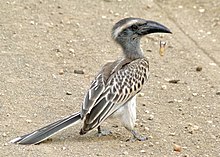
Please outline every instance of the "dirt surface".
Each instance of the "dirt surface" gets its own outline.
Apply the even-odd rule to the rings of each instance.
[[[89,0],[85,1],[77,0],[50,0],[46,1],[40,0],[30,0],[26,1],[14,0],[0,1],[0,48],[0,136],[0,156],[20,157],[45,156],[145,156],[165,157],[176,156],[187,157],[206,156],[215,157],[220,156],[220,52],[220,0],[197,0],[193,1],[189,0],[180,1],[176,0],[165,1],[159,0],[142,0],[138,1],[112,0]],[[112,130],[113,135],[97,138],[95,130],[84,136],[78,134],[80,126],[72,127],[54,136],[51,140],[39,145],[27,146],[16,145],[8,143],[11,139],[34,130],[67,115],[79,110],[84,95],[91,81],[102,65],[108,61],[117,59],[121,52],[120,48],[112,41],[110,31],[114,23],[123,18],[131,16],[154,20],[164,24],[172,30],[173,34],[154,34],[142,39],[142,45],[145,55],[149,57],[151,74],[149,82],[138,97],[138,106],[137,110],[138,119],[136,129],[150,138],[144,142],[125,142],[131,135],[118,122],[108,121],[103,124],[104,128]],[[167,48],[164,57],[160,57],[158,52],[160,40],[167,41]],[[181,152],[174,151],[174,144],[181,146]],[[76,74],[73,70],[83,70],[85,74]],[[168,83],[172,79],[180,81],[176,83]]]

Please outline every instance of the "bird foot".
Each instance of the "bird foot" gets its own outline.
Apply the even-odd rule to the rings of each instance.
[[[112,134],[113,133],[109,130],[104,130],[99,127],[98,126],[98,131],[97,135],[98,137],[105,136]]]
[[[132,130],[131,132],[133,135],[133,137],[125,141],[132,141],[130,142],[140,141],[144,141],[148,140],[148,137],[143,136],[137,133],[136,131]]]
[[[102,130],[102,131],[97,133],[97,135],[98,137],[105,136],[112,134],[112,132],[108,130]]]
[[[126,140],[126,142],[130,141],[131,142],[140,141],[144,141],[148,140],[148,138],[144,136],[140,136],[138,137],[133,137]]]

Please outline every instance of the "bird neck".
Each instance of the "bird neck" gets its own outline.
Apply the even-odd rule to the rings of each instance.
[[[126,58],[132,59],[132,60],[144,57],[143,52],[140,46],[140,39],[136,39],[138,40],[134,40],[131,42],[132,41],[122,44],[124,45],[121,45],[123,50],[123,54],[124,54]]]

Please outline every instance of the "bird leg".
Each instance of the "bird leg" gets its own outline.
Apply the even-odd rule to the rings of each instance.
[[[102,127],[98,126],[97,130],[98,129],[97,137],[98,136],[99,137],[104,136],[108,136],[106,135],[112,134],[112,132],[108,130],[104,130],[100,128]]]
[[[130,131],[132,134],[134,136],[127,141],[132,141],[133,142],[137,140],[140,141],[144,141],[148,139],[148,137],[143,136],[139,134],[139,133],[134,130],[130,130]]]

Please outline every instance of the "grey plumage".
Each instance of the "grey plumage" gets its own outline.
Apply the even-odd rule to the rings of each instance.
[[[76,124],[80,119],[80,113],[78,112],[79,113],[75,113],[63,119],[57,121],[48,125],[33,132],[16,138],[10,141],[11,143],[26,144],[24,145],[32,144],[36,144],[41,142],[55,134],[72,125]]]
[[[111,71],[111,67],[107,66],[103,69],[92,84],[90,90],[87,94],[86,98],[91,98],[85,101],[84,101],[82,110],[84,114],[81,115],[82,119],[85,118],[83,126],[80,133],[83,134],[92,129],[96,127],[102,122],[116,111],[121,107],[133,97],[141,90],[144,83],[148,77],[148,62],[146,58],[142,58],[131,61],[128,59],[124,59],[115,62],[111,64],[117,66],[112,66],[113,69]],[[110,71],[107,75],[110,77],[102,76],[106,71]],[[102,81],[98,83],[95,81],[99,81],[100,76]],[[93,102],[93,104],[89,104],[89,102]],[[106,77],[107,79],[103,79]],[[86,108],[86,110],[83,109]]]
[[[144,56],[140,46],[140,41],[141,37],[147,34],[156,32],[171,33],[169,29],[159,23],[138,18],[125,18],[114,25],[112,32],[112,38],[122,47],[124,58],[108,63],[104,65],[91,84],[89,89],[85,96],[82,106],[81,112],[75,113],[70,116],[48,125],[31,133],[12,140],[11,143],[26,144],[36,144],[46,139],[60,131],[78,122],[82,121],[83,125],[80,131],[81,135],[86,133],[93,129],[98,127],[100,132],[100,124],[110,116],[119,118],[119,119],[128,131],[129,130],[137,140],[144,140],[145,138],[141,136],[134,130],[134,126],[136,118],[136,94],[141,91],[144,84],[148,79],[149,71],[149,65],[148,61]]]

